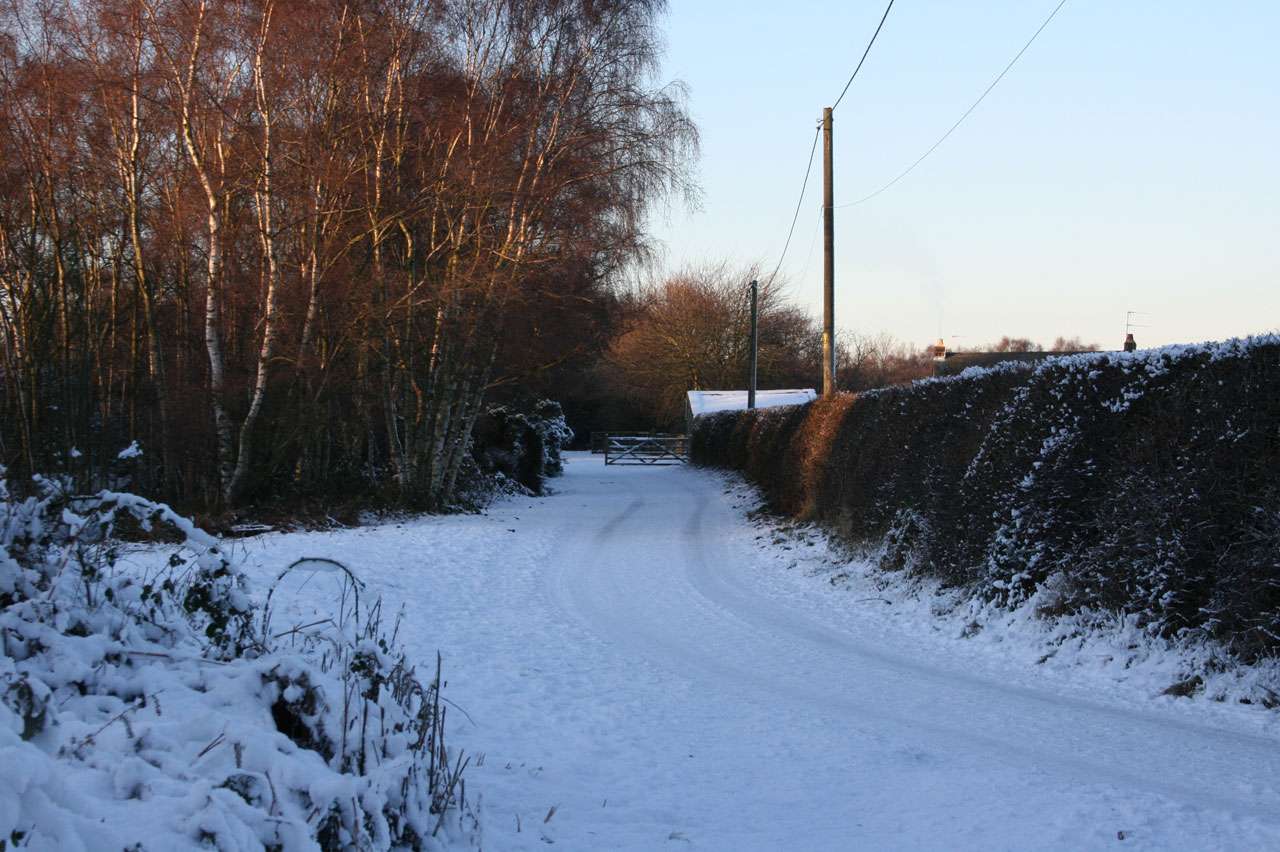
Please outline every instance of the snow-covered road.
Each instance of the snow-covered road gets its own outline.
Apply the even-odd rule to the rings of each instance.
[[[831,558],[819,541],[783,536],[747,518],[751,497],[716,474],[681,468],[604,467],[600,457],[578,454],[549,498],[512,500],[482,516],[431,518],[343,532],[262,537],[245,544],[246,561],[263,575],[300,556],[329,556],[349,563],[391,607],[405,607],[401,634],[424,661],[442,649],[453,702],[453,744],[482,761],[468,771],[468,798],[478,809],[480,847],[487,850],[573,850],[1280,849],[1280,727],[1262,710],[1153,697],[1139,690],[1085,690],[1079,677],[976,649],[881,601],[873,588],[862,598],[814,577],[804,567]]]

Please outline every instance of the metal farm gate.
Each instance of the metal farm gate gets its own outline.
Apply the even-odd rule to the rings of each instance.
[[[668,465],[686,463],[688,456],[688,440],[687,436],[669,435],[640,435],[608,434],[603,436],[602,444],[606,464],[623,464]]]

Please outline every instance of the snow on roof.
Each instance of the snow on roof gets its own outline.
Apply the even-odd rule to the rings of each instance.
[[[748,393],[745,389],[731,391],[687,391],[689,409],[692,416],[727,410],[742,410],[747,408]],[[814,389],[785,389],[781,390],[757,390],[756,395],[756,407],[763,408],[776,406],[804,404],[816,398],[817,394]]]

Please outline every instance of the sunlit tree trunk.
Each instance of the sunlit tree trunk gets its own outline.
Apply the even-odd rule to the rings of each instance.
[[[248,410],[241,425],[238,456],[233,474],[224,487],[223,497],[232,504],[245,483],[254,454],[254,436],[266,396],[269,372],[276,345],[279,277],[276,243],[274,209],[276,202],[274,191],[274,105],[268,96],[264,68],[265,57],[274,9],[270,1],[262,7],[260,30],[253,56],[253,85],[257,117],[261,130],[257,185],[253,193],[263,260],[263,271],[265,290],[262,318],[262,338],[258,353],[255,379]]]

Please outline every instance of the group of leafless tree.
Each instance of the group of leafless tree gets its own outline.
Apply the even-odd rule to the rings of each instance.
[[[837,365],[837,387],[841,390],[855,392],[897,385],[903,385],[931,376],[933,371],[933,352],[931,347],[910,344],[899,340],[887,332],[873,334],[867,333],[847,332],[839,336],[841,343]]]
[[[642,249],[644,212],[657,197],[688,190],[686,167],[697,141],[679,91],[656,80],[659,0],[0,0],[0,461],[15,475],[64,470],[100,483],[112,474],[118,452],[135,440],[143,450],[131,487],[163,498],[224,508],[273,494],[396,484],[402,494],[427,507],[447,502],[486,389],[503,373],[503,333],[543,334],[536,317],[554,317],[561,301],[588,301],[598,284]],[[530,348],[554,362],[555,344]]]
[[[745,389],[750,378],[750,281],[759,281],[757,385],[761,388],[813,387],[821,382],[821,336],[815,320],[787,301],[783,284],[764,273],[759,265],[740,267],[727,262],[713,262],[679,271],[624,302],[618,330],[603,359],[603,387],[643,425],[670,429],[682,421],[686,391]]]
[[[984,347],[979,347],[976,351],[1001,352],[1042,352],[1046,351],[1056,353],[1089,352],[1100,351],[1100,346],[1096,343],[1086,343],[1078,336],[1067,338],[1063,336],[1057,337],[1052,346],[1047,349],[1042,345],[1028,338],[1014,337],[1005,335],[997,342]]]

